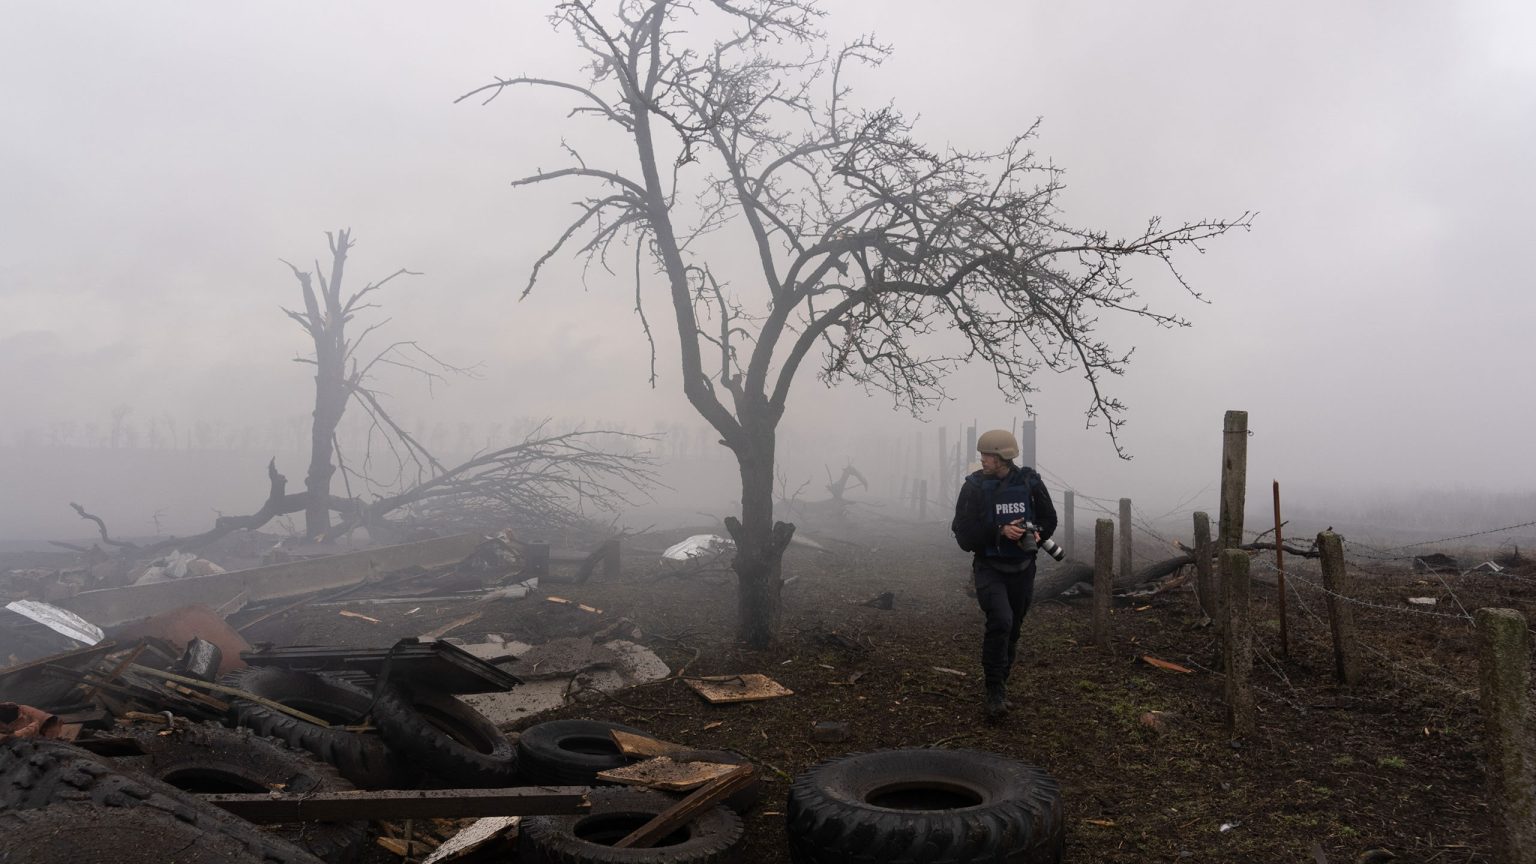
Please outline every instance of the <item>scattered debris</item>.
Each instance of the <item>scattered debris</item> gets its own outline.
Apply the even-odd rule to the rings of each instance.
[[[934,671],[959,677],[968,677],[967,672],[946,667],[932,666],[934,667],[929,667]]]
[[[437,641],[450,632],[477,620],[484,614],[483,610],[479,610],[461,617],[421,635],[420,640],[425,641]]]
[[[1433,606],[1437,604],[1437,598],[1431,597],[1408,597],[1406,599],[1409,604],[1428,606]]]
[[[382,623],[379,619],[347,610],[341,610],[337,613],[343,617],[348,617],[368,622],[376,625]]]
[[[865,602],[861,605],[883,610],[891,610],[893,607],[895,593],[890,591],[885,591]]]
[[[1218,829],[1219,833],[1225,833],[1242,825],[1241,821],[1235,821],[1231,822],[1226,822],[1221,824]]]
[[[1178,664],[1160,659],[1150,655],[1140,655],[1139,660],[1144,663],[1151,666],[1168,671],[1186,674],[1193,674],[1193,670]]]
[[[686,683],[707,701],[714,704],[756,701],[793,695],[793,691],[781,685],[762,674],[751,673],[732,676],[712,676],[686,679]]]
[[[662,554],[663,561],[687,561],[697,558],[719,555],[734,550],[734,542],[721,536],[709,534],[691,536],[665,550]]]
[[[17,600],[6,605],[5,609],[38,623],[57,633],[88,646],[97,644],[103,640],[104,634],[100,628],[74,613],[47,603],[31,600]]]
[[[479,819],[441,844],[421,864],[440,864],[458,859],[500,838],[515,837],[521,817],[515,816],[498,816]]]
[[[844,721],[818,721],[813,726],[812,736],[815,741],[825,743],[836,743],[846,741],[851,735],[850,724]]]
[[[586,612],[596,614],[601,614],[602,610],[578,602],[555,596],[549,596],[545,598],[547,602],[571,606]]]
[[[16,738],[34,737],[55,738],[65,737],[62,723],[56,715],[31,706],[8,702],[0,702],[0,741]]]

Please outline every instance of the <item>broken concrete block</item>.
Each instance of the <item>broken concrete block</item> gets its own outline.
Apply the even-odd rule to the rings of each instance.
[[[597,667],[612,667],[619,659],[613,651],[593,644],[590,638],[580,637],[571,637],[551,640],[545,643],[533,646],[508,667],[508,671],[526,681],[546,680],[556,678],[567,678],[585,670]]]

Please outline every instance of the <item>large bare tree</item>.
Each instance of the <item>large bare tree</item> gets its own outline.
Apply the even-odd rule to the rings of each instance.
[[[627,145],[623,164],[593,164],[568,145],[569,165],[517,179],[513,186],[572,181],[591,185],[575,219],[533,268],[524,295],[535,287],[542,266],[569,243],[605,264],[615,247],[633,247],[636,308],[649,339],[644,287],[657,272],[678,335],[684,393],[738,459],[743,511],[725,522],[737,545],[740,637],[755,647],[771,641],[780,615],[780,561],[795,526],[773,520],[775,437],[792,385],[815,351],[819,378],[887,391],[916,413],[944,399],[943,376],[962,362],[988,362],[1007,398],[1028,400],[1035,371],[1077,369],[1089,385],[1088,422],[1103,421],[1117,450],[1124,405],[1102,387],[1129,359],[1095,334],[1098,315],[1116,314],[1179,327],[1187,322],[1142,303],[1122,268],[1129,258],[1163,263],[1175,284],[1195,294],[1169,260],[1173,253],[1248,224],[1248,215],[1165,226],[1155,218],[1126,238],[1066,224],[1056,206],[1062,174],[1028,150],[1035,129],[1025,129],[993,153],[933,148],[915,138],[912,122],[893,106],[866,108],[851,101],[847,76],[854,65],[877,66],[888,50],[867,38],[832,51],[819,25],[823,12],[814,0],[572,0],[557,4],[550,20],[591,56],[585,78],[502,77],[465,95],[488,101],[511,87],[555,88],[575,99],[573,117],[601,120]],[[747,278],[726,266],[713,233],[729,225],[748,240],[755,264]]]

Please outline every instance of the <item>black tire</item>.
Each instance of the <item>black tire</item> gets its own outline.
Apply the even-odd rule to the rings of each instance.
[[[533,725],[522,732],[516,744],[523,778],[528,783],[539,785],[598,785],[596,773],[626,765],[632,761],[623,754],[612,740],[611,731],[616,730],[644,736],[646,732],[624,725],[592,720],[554,720]]]
[[[0,835],[5,838],[0,860],[6,864],[180,864],[264,864],[264,858],[245,849],[238,841],[223,835],[209,834],[166,813],[75,804],[0,813]]]
[[[517,775],[517,749],[495,725],[473,708],[451,695],[394,685],[385,686],[373,710],[373,718],[387,744],[402,756],[426,768],[434,779],[451,787],[474,787],[499,788],[515,785]]]
[[[322,761],[336,767],[340,774],[361,789],[403,788],[411,785],[412,775],[379,736],[348,731],[342,726],[361,723],[374,699],[369,691],[340,679],[274,667],[251,666],[228,673],[223,680],[225,684],[315,716],[334,725],[324,728],[252,701],[237,698],[231,701],[230,720],[233,725],[248,727],[260,735],[278,739],[292,747],[309,752]]]
[[[595,789],[590,793],[591,811],[581,815],[524,817],[517,844],[519,860],[525,864],[706,864],[734,860],[734,852],[744,836],[740,816],[724,806],[713,807],[653,847],[618,849],[611,845],[674,805],[680,799],[655,791],[615,787]]]
[[[190,793],[256,793],[279,789],[286,793],[337,792],[355,789],[335,768],[302,751],[291,749],[275,739],[261,737],[246,729],[229,729],[213,725],[202,725],[161,734],[152,728],[132,727],[121,731],[139,741],[145,755],[113,759],[111,764],[120,770],[140,773]],[[365,822],[314,822],[273,825],[267,829],[330,864],[346,864],[356,859],[366,837]]]
[[[719,764],[739,765],[750,763],[749,759],[736,751],[724,750],[689,750],[671,755],[673,761],[686,762],[709,762]],[[744,814],[762,800],[763,785],[759,775],[754,774],[752,780],[745,786],[725,799],[723,803],[739,814]]]
[[[267,862],[271,864],[317,864],[319,859],[281,839],[167,784],[141,775],[121,773],[91,754],[60,742],[35,739],[18,739],[0,745],[0,808],[8,817],[22,811],[51,812],[47,815],[17,819],[18,829],[25,831],[26,845],[66,842],[58,835],[76,830],[96,840],[83,840],[77,853],[99,857],[63,858],[59,861],[179,861],[230,860]],[[169,857],[161,846],[159,858],[129,858],[128,834],[114,842],[74,819],[106,813],[112,823],[174,824],[190,828],[201,843],[224,857],[204,858],[191,846]],[[47,860],[16,851],[23,845],[8,833],[2,832],[5,860],[17,862]]]
[[[976,751],[909,749],[847,755],[818,765],[792,782],[786,811],[791,861],[800,864],[879,862],[886,864],[972,862],[1008,862],[1012,864],[1058,864],[1064,853],[1064,826],[1059,784],[1038,768],[998,755]]]

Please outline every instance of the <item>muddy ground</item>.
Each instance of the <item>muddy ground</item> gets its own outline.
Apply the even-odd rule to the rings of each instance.
[[[1028,616],[1008,720],[992,726],[981,721],[979,651],[982,616],[967,591],[968,560],[937,527],[831,544],[827,552],[792,547],[787,558],[782,639],[772,651],[748,651],[734,643],[735,583],[724,572],[673,573],[655,554],[688,531],[634,538],[626,547],[622,578],[595,577],[584,584],[548,584],[531,599],[487,605],[481,618],[449,635],[471,640],[488,631],[527,641],[589,633],[627,616],[672,668],[691,674],[763,672],[795,691],[790,697],[747,704],[710,706],[677,679],[640,687],[538,717],[593,717],[637,726],[669,740],[745,752],[763,769],[768,794],[748,819],[747,863],[785,861],[784,801],[789,779],[822,760],[846,752],[895,747],[977,748],[1036,763],[1061,780],[1070,862],[1350,861],[1377,846],[1405,861],[1464,862],[1489,860],[1472,628],[1457,606],[1506,605],[1536,620],[1536,574],[1441,577],[1414,572],[1393,561],[1362,560],[1358,595],[1377,606],[1355,606],[1366,644],[1367,683],[1351,690],[1334,685],[1323,598],[1303,582],[1291,597],[1289,658],[1281,656],[1271,570],[1256,565],[1258,734],[1233,742],[1225,732],[1214,632],[1203,623],[1192,590],[1177,590],[1118,606],[1113,613],[1114,648],[1107,654],[1092,647],[1088,600],[1039,603]],[[378,624],[339,615],[340,607],[311,607],[259,625],[249,635],[254,640],[379,646],[460,619],[474,608],[463,602],[347,606],[382,621]],[[846,720],[853,734],[845,744],[818,743],[811,735],[815,721]],[[598,615],[542,601],[542,594],[557,594],[603,610]],[[1192,674],[1163,671],[1138,660],[1145,654],[1184,665]],[[861,605],[884,590],[896,593],[890,611]],[[1406,596],[1436,596],[1435,607],[1408,607]],[[1161,730],[1143,724],[1143,714],[1163,712]],[[1292,562],[1299,577],[1317,580],[1312,565]]]

